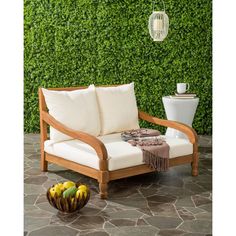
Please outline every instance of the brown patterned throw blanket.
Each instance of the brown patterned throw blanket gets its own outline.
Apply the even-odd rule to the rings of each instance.
[[[122,132],[121,136],[123,140],[128,141],[131,145],[139,147],[142,150],[143,154],[143,162],[149,166],[149,167],[158,171],[164,171],[168,170],[169,164],[169,146],[165,141],[163,138],[157,136],[160,136],[160,132],[157,130],[149,129],[145,129],[141,129],[131,130],[123,132]]]

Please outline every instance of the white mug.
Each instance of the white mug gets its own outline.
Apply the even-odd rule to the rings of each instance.
[[[189,83],[177,83],[177,92],[180,94],[186,93],[189,89],[190,87]]]

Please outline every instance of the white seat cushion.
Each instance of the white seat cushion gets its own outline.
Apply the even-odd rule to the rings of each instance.
[[[135,166],[143,164],[142,157],[142,152],[139,147],[135,147],[126,142],[122,141],[120,133],[116,133],[97,137],[105,144],[108,154],[108,167],[109,171]],[[51,140],[47,140],[44,145],[44,149],[47,153],[64,158],[64,159],[68,160],[87,166],[97,169],[99,169],[99,159],[96,154],[95,150],[90,146],[84,143],[77,140],[71,140],[60,142],[55,142]],[[170,158],[174,158],[179,156],[188,155],[193,153],[193,145],[186,139],[179,139],[175,138],[165,137],[167,142],[170,147]]]
[[[95,89],[95,85],[91,85],[86,89],[82,89],[71,91],[57,91],[42,89],[49,112],[54,118],[68,127],[72,129],[81,131],[86,132],[97,137],[100,133],[100,128],[101,130],[99,112],[96,95]],[[71,140],[71,137],[67,136],[51,127],[50,128],[50,139],[57,141]]]
[[[134,89],[134,83],[133,83],[123,85],[114,87],[96,87],[96,91],[99,107],[101,123],[101,131],[100,135],[104,135],[113,133],[120,132],[131,129],[139,129],[138,115],[138,111],[135,94]]]

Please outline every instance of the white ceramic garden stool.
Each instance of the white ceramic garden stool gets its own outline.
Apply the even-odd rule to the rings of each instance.
[[[169,96],[163,96],[162,99],[164,106],[166,114],[167,119],[170,120],[176,121],[192,126],[192,124],[197,107],[199,102],[199,98],[190,98],[186,99],[172,98]],[[186,138],[187,140],[187,136],[181,132],[175,129],[169,128],[167,128],[166,133],[165,135],[170,137],[181,138]]]

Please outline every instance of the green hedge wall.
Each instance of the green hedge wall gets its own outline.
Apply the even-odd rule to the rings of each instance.
[[[25,132],[39,132],[39,122],[38,99],[37,91],[39,87],[55,87],[87,85],[92,83],[96,85],[107,84],[122,84],[134,81],[139,108],[152,114],[164,118],[165,114],[161,98],[162,96],[175,93],[177,82],[190,82],[190,91],[198,93],[200,100],[193,126],[199,134],[211,134],[212,128],[212,2],[205,0],[165,0],[166,10],[170,21],[169,34],[163,42],[154,42],[149,35],[148,28],[148,20],[152,10],[152,1],[141,0],[24,0],[24,98]],[[161,2],[157,1],[156,10],[162,10]]]

